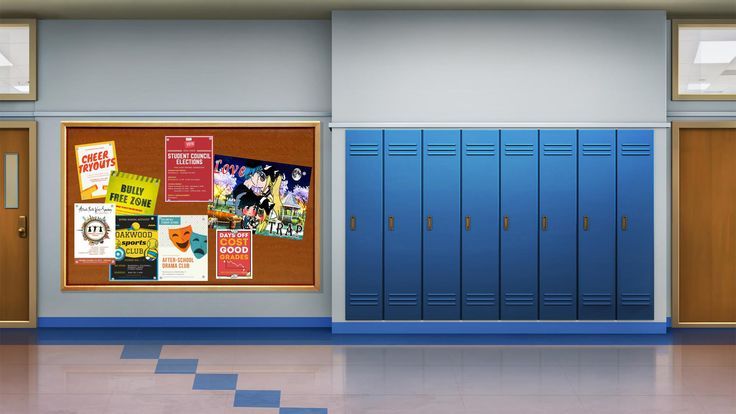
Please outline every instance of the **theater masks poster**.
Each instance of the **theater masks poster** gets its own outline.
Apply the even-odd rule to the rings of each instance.
[[[207,216],[203,215],[184,215],[180,216],[168,215],[160,215],[158,219],[159,251],[158,268],[158,281],[208,281],[208,239]]]

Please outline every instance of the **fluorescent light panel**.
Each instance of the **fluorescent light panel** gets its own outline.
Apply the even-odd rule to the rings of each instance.
[[[736,41],[700,41],[698,47],[694,62],[696,64],[717,64],[730,63],[736,56]]]
[[[1,53],[0,54],[0,67],[10,67],[14,65]]]
[[[688,83],[687,88],[688,90],[692,90],[703,91],[709,88],[711,84],[706,82],[702,82],[700,83]]]

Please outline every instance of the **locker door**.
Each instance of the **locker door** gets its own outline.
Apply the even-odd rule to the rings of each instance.
[[[421,252],[422,220],[421,197],[421,130],[416,130],[384,130],[385,146],[384,219],[384,285],[385,309],[384,318],[392,320],[421,320],[421,289],[422,273]]]
[[[577,318],[577,130],[541,130],[540,135],[540,186],[539,190],[540,204],[539,261],[540,319],[549,320],[573,320]]]
[[[538,316],[538,304],[537,300],[538,282],[538,130],[503,130],[501,134],[501,144],[503,148],[501,163],[501,282],[502,304],[500,312],[501,320],[536,320]]]
[[[460,200],[460,130],[426,130],[423,134],[424,159],[423,164],[424,171],[423,196],[424,223],[423,256],[423,318],[429,320],[460,319]]]
[[[619,130],[618,134],[617,197],[618,230],[617,247],[617,311],[618,319],[633,320],[650,320],[654,318],[653,299],[654,279],[653,248],[654,244],[653,203],[653,130]]]
[[[466,320],[490,320],[499,318],[498,294],[499,282],[499,164],[499,130],[463,130],[462,135],[462,242],[462,318]]]
[[[614,305],[616,254],[616,183],[615,130],[580,130],[579,134],[578,215],[578,289],[579,293],[578,304],[578,318],[582,320],[612,320],[616,318]]]
[[[383,205],[382,130],[347,130],[346,135],[346,262],[346,320],[380,320],[383,316],[382,301],[382,217]]]

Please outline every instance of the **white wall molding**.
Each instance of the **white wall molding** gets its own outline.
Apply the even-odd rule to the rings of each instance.
[[[708,111],[710,112],[702,111],[669,111],[667,114],[668,118],[680,118],[684,117],[689,118],[720,118],[724,117],[731,118],[736,118],[736,111]]]
[[[331,113],[326,111],[134,111],[136,112],[128,111],[7,111],[5,112],[0,112],[0,118],[35,117],[39,118],[46,117],[103,117],[107,118],[114,117],[203,117],[269,117],[280,118],[284,117],[295,118],[327,118],[331,117]]]

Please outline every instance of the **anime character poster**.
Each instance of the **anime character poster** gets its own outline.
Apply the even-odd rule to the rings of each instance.
[[[208,249],[207,240],[208,236],[207,215],[185,215],[181,216],[161,215],[158,218],[158,281],[208,281],[208,259],[207,255]]]
[[[111,264],[115,262],[115,206],[111,204],[85,203],[75,203],[74,224],[75,231],[74,236],[74,263],[79,264]]]
[[[79,186],[82,200],[86,200],[98,198],[104,198],[106,195],[110,173],[117,170],[117,160],[114,141],[107,141],[95,143],[75,145],[75,148]]]
[[[116,240],[115,263],[110,266],[110,281],[150,281],[157,280],[158,237],[156,216],[116,216]]]
[[[299,240],[303,238],[312,169],[308,167],[259,160],[247,159],[216,154],[214,166],[214,202],[208,205],[209,225],[214,229],[241,229],[252,230],[254,235],[271,236]]]
[[[252,266],[253,265],[252,234],[252,230],[216,230],[216,250],[217,254],[216,271],[216,279],[253,279]]]

